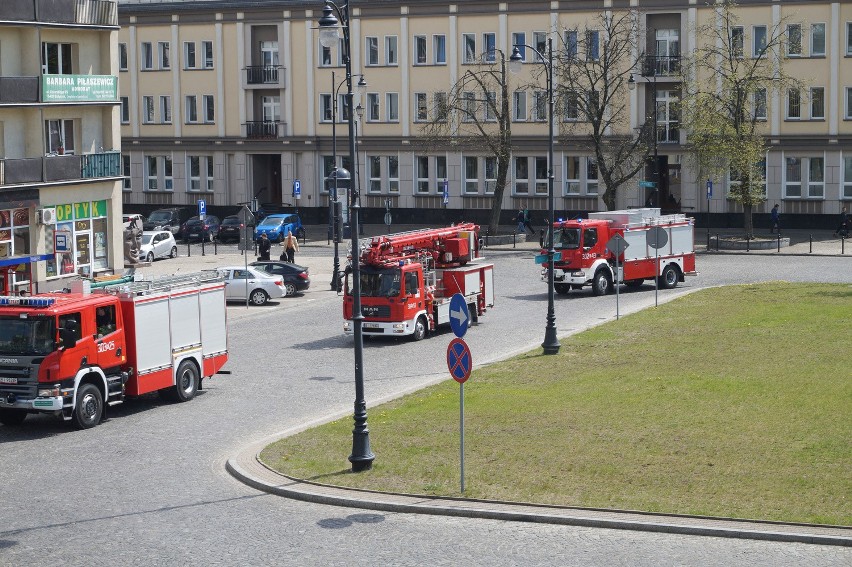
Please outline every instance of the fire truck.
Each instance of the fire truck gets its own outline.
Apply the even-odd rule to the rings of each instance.
[[[687,276],[695,275],[694,220],[682,214],[661,215],[659,208],[636,209],[590,213],[589,218],[555,222],[552,227],[554,232],[554,250],[562,256],[554,262],[554,291],[567,295],[571,289],[578,290],[590,285],[595,296],[614,292],[614,285],[623,283],[630,287],[638,287],[646,280],[658,278],[659,287],[672,289]],[[666,232],[667,243],[657,250],[648,244],[648,232],[655,227],[659,227]],[[616,235],[620,235],[628,246],[619,258],[616,275],[616,258],[607,247],[607,243]],[[547,263],[541,273],[543,281],[547,282]]]
[[[405,336],[420,340],[441,325],[450,323],[450,299],[457,293],[464,296],[470,312],[470,325],[494,303],[493,264],[484,263],[479,253],[479,225],[464,223],[447,228],[418,230],[374,237],[360,251],[360,277],[361,307],[363,318],[362,331],[365,336]],[[347,270],[344,283],[344,332],[349,335],[354,332],[352,320],[353,298],[349,280],[351,270]]]
[[[193,398],[202,385],[202,380],[217,373],[228,359],[224,281],[213,271],[148,280],[128,281],[97,288],[99,284],[84,280],[74,281],[70,292],[54,292],[25,297],[0,296],[0,423],[17,426],[31,413],[49,413],[71,422],[79,429],[92,428],[100,422],[106,407],[121,403],[129,396],[137,396],[156,391],[175,401],[184,402]]]

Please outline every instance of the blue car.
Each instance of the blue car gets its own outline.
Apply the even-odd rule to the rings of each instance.
[[[281,242],[287,235],[288,231],[292,231],[293,235],[300,239],[304,239],[305,231],[299,216],[295,214],[272,214],[267,216],[256,226],[254,234],[255,239],[259,239],[262,234],[266,234],[270,241],[275,242]]]

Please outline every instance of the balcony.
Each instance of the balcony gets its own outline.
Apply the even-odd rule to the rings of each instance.
[[[246,86],[264,86],[266,87],[273,86],[284,87],[282,83],[284,76],[283,67],[279,65],[263,65],[259,66],[248,66],[245,68],[246,74]]]
[[[10,77],[0,77],[0,104],[33,103],[39,102],[39,77]]]
[[[42,157],[0,160],[0,186],[15,185],[103,178],[110,177],[117,177],[121,175],[121,157],[119,152],[115,151],[78,155],[50,155]]]
[[[671,77],[675,78],[680,76],[681,68],[681,56],[661,56],[651,55],[645,57],[642,66],[642,75],[646,77]]]
[[[245,123],[245,137],[249,139],[276,139],[284,137],[285,123],[278,121],[251,121]]]
[[[117,27],[117,2],[113,0],[1,0],[0,5],[0,21],[28,22],[36,23],[36,12],[39,16],[39,23],[51,23]]]

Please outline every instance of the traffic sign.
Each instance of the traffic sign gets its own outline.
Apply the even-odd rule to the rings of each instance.
[[[206,201],[203,199],[198,199],[198,215],[201,220],[204,220],[206,213]]]
[[[663,227],[655,226],[647,231],[646,240],[648,246],[657,249],[664,247],[668,242],[668,236],[666,231]]]
[[[384,223],[389,227],[392,223],[392,216],[390,212],[386,212],[384,216]]]
[[[448,183],[447,179],[442,182],[442,203],[444,206],[448,205],[449,201],[449,196]]]
[[[468,330],[470,317],[469,309],[464,296],[460,293],[456,293],[451,297],[450,306],[450,319],[451,327],[455,335],[460,338],[464,336]]]
[[[299,179],[295,179],[293,182],[293,195],[296,199],[300,199],[301,195],[301,184]]]
[[[656,186],[656,182],[652,181],[647,181],[641,180],[643,181],[639,181],[639,187],[651,188],[655,188]]]
[[[448,346],[447,353],[447,361],[449,370],[454,380],[462,384],[469,378],[472,367],[472,356],[468,345],[460,338],[454,338]]]
[[[54,252],[59,253],[71,252],[71,231],[56,231],[54,234],[55,242],[54,247]]]
[[[629,244],[620,234],[617,233],[607,242],[606,247],[612,254],[616,256],[620,256],[628,248]]]
[[[713,183],[712,180],[708,179],[706,184],[707,194],[707,199],[709,200],[712,196],[713,187]]]
[[[547,262],[549,257],[547,253],[543,253],[545,254],[540,254],[535,256],[535,264],[543,264]],[[554,262],[562,260],[562,251],[555,251],[553,257]]]

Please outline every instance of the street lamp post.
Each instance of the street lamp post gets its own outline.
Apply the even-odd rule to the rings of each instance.
[[[655,57],[652,66],[647,65],[647,57],[640,74],[644,79],[651,78],[653,103],[653,168],[652,172],[654,184],[654,191],[656,191],[656,200],[653,204],[659,206],[660,202],[660,178],[658,154],[658,125],[657,90],[657,70],[658,62]],[[630,90],[635,89],[636,82],[632,73],[628,80],[628,86]]]
[[[350,189],[350,219],[353,309],[355,392],[352,452],[348,458],[352,465],[352,472],[369,471],[375,457],[370,447],[369,432],[367,425],[367,415],[364,391],[363,362],[363,315],[361,305],[361,294],[358,229],[360,205],[355,170],[356,157],[355,136],[355,118],[353,98],[349,5],[348,1],[339,5],[330,0],[326,0],[322,16],[318,22],[320,41],[324,47],[330,47],[338,42],[341,29],[344,36],[344,58],[346,73],[350,162],[353,168],[352,182]]]
[[[520,71],[523,61],[519,47],[529,48],[538,55],[538,59],[546,68],[546,82],[549,105],[548,120],[549,125],[548,150],[548,235],[548,307],[546,321],[545,337],[542,346],[545,355],[557,354],[561,346],[558,340],[555,323],[554,286],[554,259],[555,255],[553,227],[554,219],[554,88],[553,80],[554,66],[552,38],[548,38],[548,47],[546,56],[535,48],[524,44],[514,45],[509,64],[510,71],[516,73]]]

